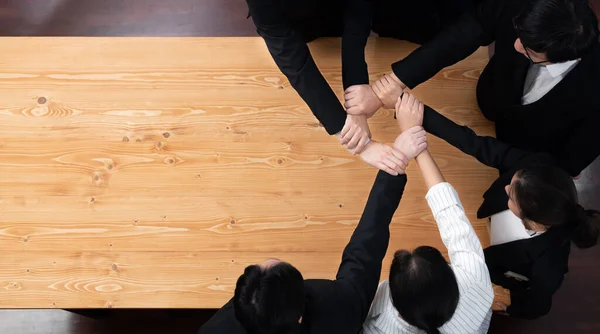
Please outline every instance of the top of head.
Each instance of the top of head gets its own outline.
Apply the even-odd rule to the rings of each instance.
[[[401,250],[396,252],[392,263],[389,282],[393,304],[403,319],[410,324],[430,333],[437,333],[437,329],[452,318],[458,304],[459,292],[457,281],[452,269],[438,250],[427,246],[416,248],[412,253],[405,250]]]
[[[250,334],[271,334],[290,333],[297,329],[305,308],[304,281],[302,275],[296,268],[286,262],[279,262],[269,267],[262,267],[258,265],[253,265],[246,267],[244,272],[238,279],[233,300],[236,318]]]
[[[523,10],[515,17],[514,22],[519,37],[524,47],[539,53],[545,53],[548,61],[552,63],[559,63],[580,58],[597,46],[599,36],[598,19],[587,0],[529,0],[524,6]]]

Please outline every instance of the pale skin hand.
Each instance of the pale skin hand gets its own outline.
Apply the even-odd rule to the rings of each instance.
[[[368,144],[362,154],[360,154],[361,159],[371,166],[379,169],[391,175],[396,176],[400,174],[404,174],[408,164],[408,160],[404,153],[392,147],[375,141],[368,142]]]
[[[394,143],[393,147],[404,153],[409,160],[411,160],[418,156],[423,150],[427,149],[427,141],[426,132],[421,126],[417,126],[409,129],[398,136]]]
[[[346,89],[344,99],[346,100],[344,105],[348,114],[355,115],[363,115],[369,118],[373,116],[380,107],[384,106],[369,84],[365,84],[363,85],[353,85]]]
[[[360,154],[365,148],[365,146],[371,137],[371,135],[366,116],[358,115],[347,115],[346,122],[340,134],[340,141],[342,145],[344,145],[355,154]]]
[[[396,109],[396,117],[401,130],[401,131],[405,131],[413,127],[417,126],[421,126],[423,122],[424,106],[422,102],[418,100],[415,96],[409,93],[405,93],[402,97],[398,97],[395,107]]]
[[[402,95],[403,91],[406,87],[393,72],[383,76],[376,81],[372,86],[373,91],[382,103],[384,108],[389,109],[393,109],[396,102],[398,98]]]

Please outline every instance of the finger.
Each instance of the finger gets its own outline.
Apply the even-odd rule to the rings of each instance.
[[[392,82],[391,83],[390,79],[388,75],[386,75],[382,77],[382,81],[387,85],[390,85]]]
[[[420,136],[416,138],[415,141],[417,145],[424,143],[428,142],[427,141],[427,137],[425,136]]]
[[[410,109],[412,111],[415,105],[415,97],[412,93],[411,95],[410,93],[409,98],[407,102],[407,105]]]
[[[400,95],[397,99],[395,107],[397,111],[399,111],[402,105],[403,97],[401,96]]]
[[[356,147],[362,136],[358,133],[357,132],[359,131],[355,131],[353,135],[346,144],[348,149],[352,150],[356,149]]]
[[[359,88],[359,87],[354,85],[349,87],[345,90],[345,94],[352,93],[356,92]]]
[[[359,91],[351,91],[347,90],[344,95],[346,100],[355,98],[356,97],[359,95],[358,92]]]
[[[393,156],[390,156],[393,158],[385,159],[383,160],[384,164],[386,164],[389,168],[393,170],[399,174],[403,174],[405,169],[405,167],[402,161],[399,160],[395,161]]]
[[[347,135],[352,129],[352,123],[348,122],[350,121],[347,117],[346,123],[340,133],[340,139],[343,144],[344,139]]]
[[[360,105],[360,100],[356,98],[348,100],[347,99],[344,103],[344,107],[347,109],[354,107],[356,107]]]
[[[402,99],[402,106],[406,111],[406,108],[410,107],[411,104],[410,103],[412,95],[409,92],[407,96],[405,93],[405,95]]]
[[[368,137],[367,136],[363,136],[358,143],[353,153],[356,154],[361,154],[364,150],[366,146],[368,139]]]
[[[394,147],[392,147],[392,152],[394,156],[397,160],[397,164],[399,164],[403,171],[404,170],[405,170],[408,165],[409,161],[407,156],[402,152]]]
[[[377,168],[393,176],[397,176],[398,174],[399,173],[395,171],[384,164],[383,163],[379,163],[377,166]]]
[[[351,115],[361,115],[363,113],[361,108],[359,107],[361,106],[353,106],[348,108],[347,108],[346,112]]]

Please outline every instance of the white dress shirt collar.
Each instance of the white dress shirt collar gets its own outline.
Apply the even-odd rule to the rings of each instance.
[[[567,72],[575,65],[580,61],[578,60],[571,60],[573,61],[569,61],[560,63],[555,63],[548,65],[545,66],[551,76],[555,78],[564,74]]]

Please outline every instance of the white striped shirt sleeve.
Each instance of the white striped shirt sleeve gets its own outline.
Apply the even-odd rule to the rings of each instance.
[[[448,250],[450,261],[453,267],[457,267],[469,273],[478,281],[489,281],[489,275],[485,261],[482,246],[473,228],[466,215],[458,195],[453,186],[446,182],[433,186],[427,193],[426,198],[436,221],[439,229],[442,240]]]

